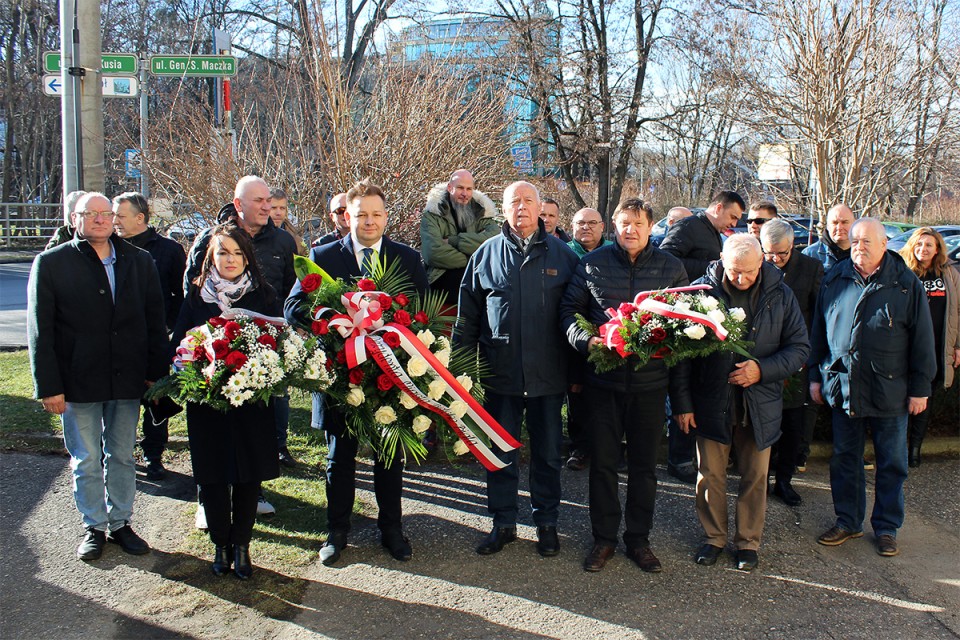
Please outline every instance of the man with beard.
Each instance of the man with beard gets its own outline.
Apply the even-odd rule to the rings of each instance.
[[[428,195],[427,202],[421,217],[421,250],[431,289],[446,292],[448,305],[455,305],[459,294],[459,288],[468,260],[483,242],[497,234],[500,222],[496,217],[496,206],[490,198],[474,188],[474,177],[465,169],[457,169],[447,183],[435,185]]]

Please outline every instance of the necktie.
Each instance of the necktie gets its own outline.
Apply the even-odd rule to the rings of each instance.
[[[373,259],[374,250],[370,246],[362,249],[363,256],[361,264],[361,270],[363,275],[368,277],[372,275],[373,267],[374,264]]]

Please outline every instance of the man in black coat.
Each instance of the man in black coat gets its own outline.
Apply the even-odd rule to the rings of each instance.
[[[736,447],[740,478],[736,503],[736,568],[749,572],[758,565],[758,554],[765,517],[770,447],[780,436],[783,381],[801,368],[809,353],[808,335],[794,293],[784,284],[781,271],[764,261],[760,243],[750,234],[737,234],[728,239],[720,261],[710,266],[706,275],[693,284],[709,283],[711,296],[723,301],[728,308],[742,310],[748,330],[745,339],[753,343],[750,360],[726,351],[691,360],[689,376],[681,378],[680,392],[671,396],[674,412],[683,430],[695,429],[698,454],[699,472],[696,495],[696,510],[705,534],[705,542],[696,553],[695,560],[700,565],[714,565],[728,540],[727,469],[731,448]]]
[[[28,340],[36,395],[46,411],[61,416],[65,445],[70,454],[74,480],[74,496],[86,533],[76,552],[79,560],[97,560],[108,539],[132,554],[148,553],[150,547],[130,528],[137,482],[133,453],[141,398],[147,386],[167,372],[167,335],[164,323],[164,305],[157,270],[149,254],[113,236],[113,214],[109,198],[92,191],[78,201],[73,216],[77,234],[75,239],[39,255],[34,262],[28,286]]]
[[[615,552],[621,516],[617,467],[622,440],[626,435],[628,475],[624,541],[628,557],[646,572],[660,572],[661,564],[650,548],[649,534],[652,526],[657,483],[656,458],[665,419],[665,403],[672,372],[659,360],[652,360],[637,372],[629,361],[621,368],[599,375],[588,365],[583,393],[592,417],[588,431],[592,456],[590,471],[589,506],[595,544],[583,563],[586,571],[600,571]],[[582,258],[561,302],[561,321],[571,345],[584,356],[602,343],[601,338],[589,336],[575,321],[578,313],[599,326],[608,320],[605,310],[632,302],[639,292],[687,285],[688,279],[680,261],[656,248],[649,241],[653,220],[652,214],[640,199],[628,199],[618,206],[613,217],[618,242],[594,250]]]
[[[149,224],[150,214],[148,202],[143,195],[135,192],[127,192],[113,198],[114,228],[116,234],[135,246],[148,252],[153,259],[159,275],[165,307],[166,327],[169,333],[176,322],[184,297],[184,293],[181,284],[185,268],[186,256],[183,248],[178,242],[162,236]],[[162,480],[166,474],[162,462],[162,455],[168,439],[168,418],[155,419],[151,404],[147,404],[143,414],[143,439],[140,443],[146,463],[146,475],[149,480]]]
[[[809,397],[808,371],[805,367],[792,376],[784,394],[784,407],[781,439],[774,445],[775,465],[775,481],[772,493],[790,506],[799,506],[803,500],[791,485],[794,470],[799,463],[805,422],[811,425],[811,432],[817,416],[817,407]],[[811,329],[812,319],[823,274],[823,265],[816,259],[794,250],[794,232],[789,223],[779,219],[772,219],[762,225],[760,238],[766,260],[781,269],[786,284],[796,296],[808,333]]]
[[[403,244],[395,242],[384,236],[388,216],[383,192],[379,187],[364,181],[349,190],[346,197],[350,234],[338,242],[313,248],[309,257],[332,277],[352,281],[369,274],[373,261],[389,264],[399,261],[401,271],[407,274],[418,292],[423,296],[428,286],[426,273],[418,252]],[[314,424],[325,431],[328,448],[326,475],[328,538],[320,550],[320,559],[326,566],[336,563],[346,545],[355,493],[355,476],[358,441],[348,433],[343,414],[334,407],[328,407],[318,416],[319,405],[314,399]],[[397,456],[388,467],[378,457],[374,464],[374,488],[379,511],[378,522],[383,544],[395,559],[405,561],[412,557],[412,549],[402,530],[401,500],[403,461]],[[311,324],[310,311],[306,304],[308,297],[296,282],[284,306],[285,317],[292,325],[309,328]]]

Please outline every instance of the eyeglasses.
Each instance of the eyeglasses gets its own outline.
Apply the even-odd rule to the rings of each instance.
[[[330,212],[336,215],[344,215],[346,212],[346,207],[340,207],[338,208],[333,210]]]
[[[787,250],[788,251],[770,252],[764,252],[764,256],[769,257],[776,257],[781,260],[785,259],[790,255],[791,251]]]
[[[104,212],[100,211],[88,211],[79,211],[74,213],[81,215],[87,220],[92,220],[98,217],[109,218],[114,218],[115,214],[111,211]]]
[[[579,228],[593,228],[601,224],[601,221],[578,221],[573,224]]]
[[[748,223],[746,224],[753,224],[762,225],[770,219],[762,218],[748,218],[746,222]]]

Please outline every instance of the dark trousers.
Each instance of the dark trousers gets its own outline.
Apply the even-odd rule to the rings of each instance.
[[[327,407],[325,416],[328,451],[326,473],[326,484],[328,532],[347,533],[350,529],[350,521],[355,499],[356,456],[359,442],[347,433],[342,415]],[[403,460],[397,455],[388,468],[378,457],[374,462],[374,489],[378,510],[378,527],[382,532],[400,530],[402,513],[401,503]]]
[[[623,393],[587,386],[591,410],[591,443],[592,457],[589,476],[589,506],[593,535],[597,543],[616,545],[621,518],[625,521],[624,543],[628,548],[649,546],[649,535],[653,520],[657,483],[656,470],[657,454],[665,418],[666,388],[638,393]],[[628,476],[625,509],[621,509],[617,468],[624,436],[626,436]]]
[[[908,446],[911,448],[919,448],[925,436],[930,419],[931,408],[936,390],[942,388],[943,384],[943,378],[935,378],[932,383],[933,392],[928,399],[927,405],[925,410],[919,414],[909,416],[908,421],[909,426],[908,431]]]
[[[140,442],[144,457],[148,462],[155,461],[160,462],[163,452],[168,441],[168,420],[164,419],[159,421],[154,420],[153,413],[149,405],[143,409],[142,429],[143,428],[143,438]]]
[[[538,526],[553,526],[557,525],[561,492],[562,393],[536,397],[508,396],[487,391],[485,401],[485,408],[504,429],[519,441],[525,416],[529,442],[530,469],[529,482],[533,521]],[[505,452],[495,451],[499,458],[510,464],[501,470],[487,473],[488,508],[495,527],[514,527],[517,521],[519,477],[519,450]]]
[[[200,500],[205,510],[209,534],[212,542],[217,546],[234,545],[249,545],[256,516],[260,482],[250,482],[231,485],[223,483],[200,485]]]
[[[460,286],[465,272],[465,268],[445,270],[430,286],[431,290],[444,292],[446,296],[445,302],[447,306],[457,306]]]
[[[675,467],[689,466],[695,464],[696,445],[696,436],[692,433],[684,433],[680,428],[679,424],[671,415],[672,412],[668,398],[666,405],[666,413],[669,418],[667,430],[668,442],[668,465]]]
[[[590,445],[589,422],[591,418],[588,405],[584,391],[576,392],[567,392],[567,432],[570,439],[570,453],[576,451],[585,455],[590,455]]]
[[[287,446],[288,425],[290,413],[290,399],[289,394],[281,397],[274,397],[273,402],[278,448],[282,448]]]
[[[804,419],[808,409],[804,406],[794,408],[784,409],[782,413],[781,430],[781,435],[778,441],[774,444],[772,449],[776,453],[775,478],[777,482],[788,482],[792,480],[799,455],[804,428]]]

